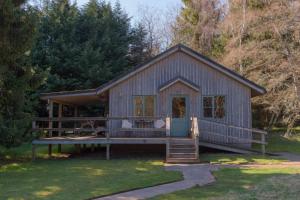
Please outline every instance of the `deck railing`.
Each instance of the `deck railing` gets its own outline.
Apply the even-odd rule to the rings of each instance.
[[[32,131],[43,131],[46,137],[52,137],[54,132],[58,132],[57,136],[68,135],[72,134],[77,135],[81,133],[85,133],[95,135],[99,133],[108,138],[110,137],[112,132],[140,132],[163,132],[163,137],[170,133],[166,131],[166,127],[158,128],[153,127],[156,120],[162,119],[166,123],[166,119],[159,117],[140,117],[130,116],[128,117],[67,117],[39,118],[35,118],[32,122]],[[120,127],[122,120],[128,120],[133,126],[129,128],[124,128]],[[119,122],[118,126],[113,126],[112,123],[117,121]]]
[[[199,119],[200,123],[203,124],[202,127],[206,124],[212,125],[216,127],[218,126],[222,128],[222,132],[227,134],[225,134],[225,135],[215,130],[202,129],[203,131],[214,138],[217,137],[222,137],[227,139],[225,140],[223,139],[222,141],[226,141],[227,144],[232,144],[230,145],[239,144],[257,144],[261,145],[261,150],[262,154],[265,154],[266,150],[265,149],[265,145],[267,145],[267,141],[266,143],[265,138],[268,133],[267,131],[262,130],[254,128],[249,128],[237,126],[232,125],[220,122],[216,122],[207,120]],[[251,133],[251,138],[246,138],[228,135],[230,130],[233,130],[237,132],[241,131],[242,132]],[[230,140],[234,141],[238,141],[236,142],[230,142]],[[212,142],[214,141],[209,141]]]
[[[164,118],[162,117],[134,117],[136,116],[128,117],[119,117],[110,116],[106,117],[67,117],[39,118],[35,118],[32,123],[32,131],[43,131],[46,137],[53,137],[53,133],[58,133],[55,135],[60,136],[72,134],[76,135],[83,133],[97,135],[100,133],[103,137],[110,138],[112,132],[117,131],[130,132],[125,137],[131,137],[133,132],[140,133],[138,135],[142,133],[157,132],[160,137],[170,137],[171,129],[171,117]],[[234,143],[229,141],[239,141],[235,144],[239,144],[247,143],[252,144],[252,143],[261,145],[261,152],[265,154],[265,146],[267,143],[265,139],[267,132],[262,130],[235,126],[223,123],[200,119],[192,116],[192,137],[197,137],[202,139],[205,132],[212,138],[221,137],[226,138],[223,141],[233,145]],[[143,127],[121,128],[116,128],[119,130],[116,130],[109,124],[115,121],[121,121],[123,120],[136,121],[138,125]],[[242,132],[251,132],[251,138],[245,138],[234,136],[228,134],[228,129],[239,130]],[[161,128],[156,128],[152,127],[154,120],[164,119],[165,127]],[[206,123],[215,127],[222,126],[222,133],[213,130],[203,130]],[[199,131],[198,122],[201,125],[203,132],[200,136]],[[260,138],[255,137],[254,134],[259,134]],[[224,130],[226,134],[224,136]],[[198,142],[200,140],[194,140]]]

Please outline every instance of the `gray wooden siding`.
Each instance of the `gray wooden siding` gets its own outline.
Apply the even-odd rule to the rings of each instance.
[[[156,95],[156,115],[164,117],[170,114],[168,108],[169,95],[178,93],[181,94],[189,94],[191,103],[191,113],[199,118],[203,118],[202,107],[202,97],[206,95],[226,95],[226,115],[223,119],[218,121],[234,125],[251,128],[251,90],[247,87],[191,57],[183,52],[177,52],[167,57],[110,89],[109,94],[110,98],[109,106],[110,110],[109,112],[110,116],[133,116],[133,95]],[[224,128],[204,123],[200,123],[201,137],[217,141],[224,142],[226,135],[229,135],[246,138],[251,137],[251,134],[232,130],[224,130]],[[162,92],[158,92],[159,86],[179,76],[187,79],[200,87],[200,93],[193,90],[187,86],[177,83]],[[209,135],[210,131],[218,132],[224,134],[224,137]],[[120,127],[120,122],[116,122],[111,125],[115,128]]]

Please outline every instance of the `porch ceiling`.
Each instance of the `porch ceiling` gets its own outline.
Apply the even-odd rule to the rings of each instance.
[[[58,103],[68,104],[79,105],[96,104],[102,101],[103,101],[107,100],[108,96],[107,92],[102,93],[97,95],[95,90],[93,89],[89,89],[91,90],[84,90],[68,91],[58,92],[46,93],[42,93],[40,97],[43,100],[51,100]]]

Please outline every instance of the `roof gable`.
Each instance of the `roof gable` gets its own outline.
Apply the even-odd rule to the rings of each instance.
[[[196,91],[197,92],[201,91],[200,90],[199,86],[188,80],[184,78],[179,76],[180,77],[177,77],[165,83],[160,86],[159,86],[158,90],[159,92],[163,91],[176,83],[180,82],[181,83]]]
[[[96,93],[99,94],[118,84],[134,75],[147,68],[151,66],[157,62],[163,59],[176,52],[182,52],[194,58],[195,59],[204,63],[208,66],[235,80],[244,85],[251,88],[251,92],[252,96],[257,96],[266,93],[266,90],[262,87],[231,70],[216,62],[181,44],[179,44],[175,46],[156,56],[149,61],[141,65],[139,65],[126,73],[114,79],[103,85],[102,85],[96,89]]]

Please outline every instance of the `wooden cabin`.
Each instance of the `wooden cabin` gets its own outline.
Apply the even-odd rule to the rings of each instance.
[[[46,93],[41,95],[41,99],[48,101],[49,118],[37,118],[33,123],[33,131],[42,130],[49,132],[45,138],[34,140],[32,144],[49,144],[49,150],[53,144],[103,144],[107,145],[107,158],[109,158],[109,145],[120,144],[166,144],[166,158],[168,162],[198,162],[199,146],[208,147],[241,153],[252,153],[251,147],[253,143],[261,143],[263,154],[265,150],[265,131],[252,128],[251,98],[265,94],[267,90],[231,70],[183,45],[179,44],[158,55],[149,61],[134,68],[130,71],[94,89]],[[78,107],[98,104],[105,105],[105,113],[100,116],[87,117],[80,114]],[[74,107],[73,116],[63,116],[63,111],[64,106]],[[58,114],[54,117],[53,108],[56,104],[58,108]],[[73,123],[73,127],[64,127],[66,122]],[[83,131],[91,133],[82,135]],[[41,125],[46,123],[46,127]]]

